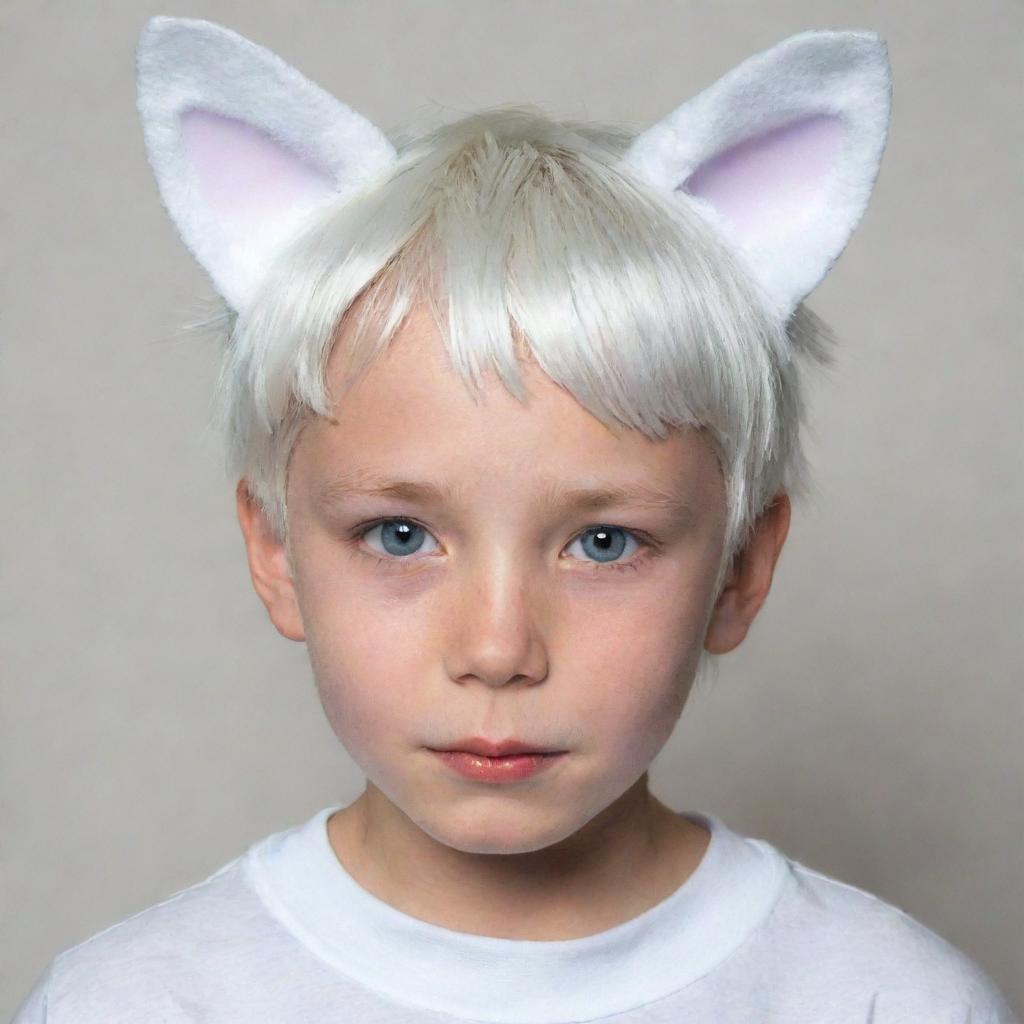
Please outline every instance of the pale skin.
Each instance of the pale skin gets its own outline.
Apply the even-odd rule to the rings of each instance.
[[[658,442],[630,429],[611,431],[530,361],[522,364],[530,400],[523,406],[492,376],[478,405],[447,360],[437,328],[423,307],[415,307],[390,347],[326,418],[313,418],[302,431],[291,459],[287,490],[292,564],[241,480],[235,495],[252,581],[278,632],[307,646],[322,705],[335,733],[367,777],[365,792],[327,821],[328,840],[340,862],[362,887],[404,913],[448,929],[503,938],[545,940],[580,938],[628,921],[671,895],[697,868],[710,836],[649,793],[647,767],[668,739],[687,700],[701,647],[720,655],[740,645],[768,594],[790,521],[790,500],[781,492],[760,518],[749,544],[733,564],[717,602],[711,592],[723,545],[726,490],[714,453],[700,432],[683,429]],[[428,749],[469,735],[523,739],[569,751],[548,770],[521,782],[497,785],[466,781]],[[356,470],[388,479],[450,485],[456,494],[438,501],[396,496],[323,496],[326,484]],[[558,499],[560,489],[611,484],[651,487],[684,503],[690,512],[627,503],[578,508]],[[328,365],[328,380],[337,380],[343,333]],[[601,527],[611,528],[612,551],[592,543]]]

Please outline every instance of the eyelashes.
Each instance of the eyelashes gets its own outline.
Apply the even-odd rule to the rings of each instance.
[[[577,534],[570,543],[570,547],[584,538],[594,534],[622,535],[633,540],[636,545],[634,557],[624,560],[601,562],[575,558],[596,573],[632,571],[638,571],[641,565],[657,552],[659,545],[651,538],[637,531],[610,524],[594,524]],[[420,560],[387,553],[382,554],[374,550],[365,548],[365,539],[372,531],[393,524],[402,524],[425,532],[428,536],[432,536],[425,526],[408,517],[385,517],[357,527],[352,533],[352,539],[361,555],[370,558],[377,563],[392,566]]]

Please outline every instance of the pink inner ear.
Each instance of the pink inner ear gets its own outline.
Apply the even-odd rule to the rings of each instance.
[[[284,220],[292,213],[310,209],[335,191],[335,183],[329,175],[306,162],[262,131],[245,122],[199,109],[185,111],[181,118],[181,130],[184,149],[196,172],[202,197],[232,239],[243,239],[256,228]]]
[[[843,123],[838,116],[821,114],[802,119],[736,144],[701,165],[682,186],[685,191],[708,201],[735,230],[735,239],[742,245],[754,244],[788,234],[814,214],[843,137]]]

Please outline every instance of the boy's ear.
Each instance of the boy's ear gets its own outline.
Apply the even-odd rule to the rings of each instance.
[[[718,598],[705,634],[704,647],[712,654],[724,654],[736,648],[745,637],[754,619],[768,596],[775,568],[789,529],[791,514],[790,497],[784,492],[780,492],[758,518],[750,539],[742,551],[738,553]]]
[[[298,230],[307,214],[325,204],[346,197],[395,163],[396,149],[376,126],[307,79],[274,54],[224,27],[200,20],[156,16],[145,25],[137,49],[137,97],[147,154],[165,206],[189,249],[211,277],[217,290],[236,311],[244,309],[271,256]]]
[[[249,491],[247,481],[243,478],[236,487],[236,509],[246,548],[251,578],[256,591],[266,607],[273,623],[280,633],[288,639],[299,641],[306,639],[293,577],[284,546],[274,533],[265,514]]]
[[[622,159],[622,165],[644,180],[696,207],[741,258],[762,288],[766,300],[784,321],[821,280],[841,253],[864,212],[877,175],[888,132],[891,107],[891,78],[885,42],[869,31],[807,31],[751,57],[634,139]]]

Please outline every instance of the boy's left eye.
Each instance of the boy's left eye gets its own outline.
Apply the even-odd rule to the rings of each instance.
[[[590,527],[576,538],[569,547],[579,544],[586,555],[596,553],[598,565],[602,567],[607,566],[618,568],[636,566],[631,562],[621,564],[616,559],[631,540],[634,546],[633,550],[639,550],[642,544],[631,532],[619,527],[608,525]]]
[[[594,569],[636,569],[654,548],[654,543],[629,530],[618,526],[601,524],[589,527],[575,538],[566,550],[578,545],[585,556],[594,556]],[[353,535],[358,540],[363,540],[378,529],[383,551],[373,556],[377,562],[410,560],[405,556],[421,550],[422,545],[417,542],[421,535],[433,538],[427,529],[409,518],[397,517],[382,520],[357,528]],[[643,555],[623,562],[620,557],[631,542],[634,551],[641,550]]]

